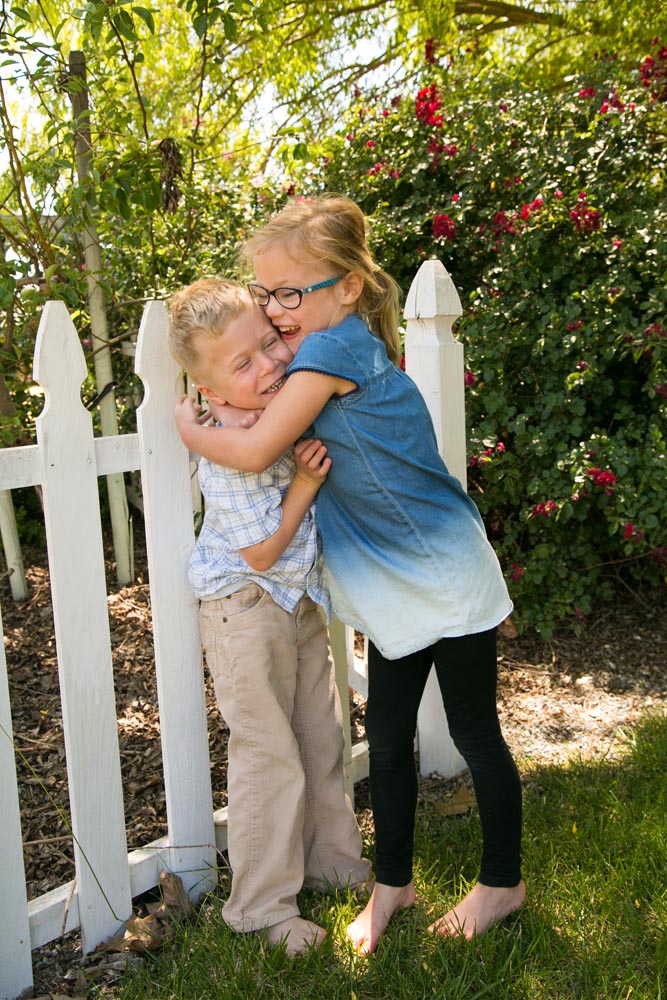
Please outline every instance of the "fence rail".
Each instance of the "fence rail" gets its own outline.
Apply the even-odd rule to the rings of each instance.
[[[5,646],[0,651],[0,781],[3,821],[0,825],[0,893],[4,915],[0,931],[0,1000],[12,1000],[33,989],[31,950],[71,930],[80,929],[84,953],[114,933],[130,915],[133,898],[158,884],[161,871],[177,872],[194,902],[216,885],[216,851],[226,848],[226,809],[213,813],[202,663],[196,604],[187,582],[187,562],[194,542],[190,457],[178,438],[172,410],[183,376],[167,350],[165,306],[153,301],[145,309],[137,342],[136,369],[144,384],[144,399],[137,413],[138,433],[94,439],[91,416],[81,403],[81,384],[88,373],[78,336],[63,303],[50,301],[42,314],[35,351],[34,376],[45,392],[45,407],[36,422],[37,444],[0,450],[0,496],[7,498],[12,489],[39,485],[43,494],[75,860],[76,879],[33,900],[27,899]],[[147,547],[168,832],[163,839],[127,854],[98,486],[99,476],[140,471]],[[450,332],[462,309],[454,286],[441,263],[430,260],[421,266],[406,301],[406,366],[426,398],[446,462],[465,484],[465,423],[463,397],[463,351]],[[455,774],[463,765],[448,739],[438,687],[427,690],[418,725],[421,771]],[[330,632],[344,711],[348,684],[365,694],[365,664],[355,657],[352,631],[335,622]],[[348,716],[345,764],[348,789],[368,771],[366,743],[351,745]],[[20,596],[21,563],[12,548],[13,596]],[[0,526],[6,554],[12,544],[5,501]]]

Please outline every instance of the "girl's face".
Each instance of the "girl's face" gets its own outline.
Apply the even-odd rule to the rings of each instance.
[[[285,308],[272,294],[263,309],[267,316],[278,330],[291,352],[295,354],[304,337],[313,332],[329,328],[339,323],[348,315],[354,312],[363,286],[362,279],[351,272],[330,286],[304,293],[298,308]],[[303,289],[335,277],[333,271],[325,264],[297,260],[288,254],[284,247],[275,245],[254,257],[255,282],[269,292],[282,288]]]

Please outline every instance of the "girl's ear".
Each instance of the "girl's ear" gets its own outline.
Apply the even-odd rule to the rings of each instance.
[[[361,296],[363,290],[364,280],[361,274],[352,271],[345,275],[339,285],[341,296],[341,302],[346,305],[351,305],[357,302]]]

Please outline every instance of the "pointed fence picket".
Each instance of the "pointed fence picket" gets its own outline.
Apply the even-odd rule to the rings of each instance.
[[[163,870],[177,872],[194,901],[216,884],[215,854],[226,846],[226,809],[213,814],[202,664],[196,604],[187,583],[187,562],[194,541],[191,458],[178,437],[173,416],[175,396],[182,391],[182,375],[167,349],[165,306],[159,302],[148,303],[137,342],[136,369],[144,384],[144,399],[137,413],[138,433],[94,439],[91,418],[79,397],[86,367],[78,336],[62,302],[46,305],[38,330],[34,373],[45,392],[45,407],[37,422],[37,444],[0,451],[0,492],[30,486],[42,487],[52,592],[76,873],[75,880],[27,902],[5,648],[0,651],[0,783],[3,821],[0,825],[0,897],[4,906],[0,933],[0,1000],[11,1000],[32,989],[31,950],[79,927],[85,952],[115,932],[130,914],[133,897],[157,885]],[[99,477],[139,470],[141,475],[151,599],[168,831],[167,836],[127,855],[98,487]],[[446,462],[465,485],[465,428],[462,349],[452,336],[452,325],[462,309],[450,277],[438,261],[428,261],[421,266],[407,300],[406,367],[425,395]],[[428,687],[418,726],[422,773],[455,774],[463,765],[449,740],[438,690]],[[335,622],[330,633],[343,704],[347,705],[347,684],[366,695],[365,662],[356,655],[353,631]],[[348,789],[369,772],[366,741],[352,746],[347,716],[345,766]]]

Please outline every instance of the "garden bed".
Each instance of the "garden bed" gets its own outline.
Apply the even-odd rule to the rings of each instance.
[[[665,591],[648,595],[630,592],[615,604],[592,615],[580,636],[559,635],[547,644],[535,637],[516,638],[509,627],[501,631],[499,646],[499,704],[505,734],[525,775],[540,764],[565,762],[574,756],[597,757],[620,753],[619,730],[633,726],[647,709],[665,714],[667,701],[667,601]],[[67,784],[49,584],[44,552],[37,550],[24,553],[29,590],[27,602],[13,603],[6,577],[0,582],[0,589],[20,787],[21,814],[29,898],[36,896],[74,878],[72,843],[67,827]],[[147,573],[140,568],[134,586],[117,587],[109,564],[109,609],[129,850],[166,834],[166,823]],[[45,947],[36,956],[36,992],[74,990],[76,978],[71,972],[78,945],[75,934]],[[210,682],[206,679],[212,782],[216,809],[225,803],[226,731],[219,718]],[[422,781],[422,796],[444,802],[451,800],[461,782],[432,778]],[[356,739],[363,735],[363,704],[357,695],[350,698]],[[364,783],[358,787],[357,806],[361,824],[370,825],[367,790]]]

